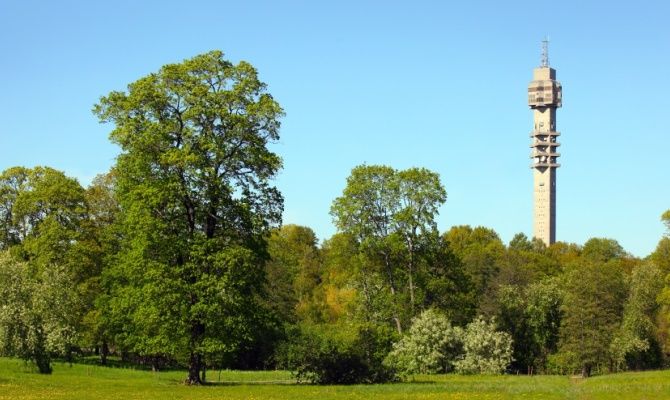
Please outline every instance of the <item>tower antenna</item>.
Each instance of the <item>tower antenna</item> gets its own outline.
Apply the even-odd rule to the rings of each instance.
[[[547,37],[546,36],[542,42],[542,49],[541,64],[541,68],[544,68],[549,67],[548,45],[549,42]]]

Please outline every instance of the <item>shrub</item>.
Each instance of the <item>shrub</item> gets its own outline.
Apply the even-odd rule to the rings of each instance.
[[[503,373],[512,360],[512,338],[508,333],[496,331],[496,327],[494,321],[487,322],[481,315],[466,326],[463,336],[463,346],[465,353],[464,358],[455,362],[455,368],[457,372],[465,374],[498,374]]]
[[[299,383],[304,381],[320,384],[338,384],[379,383],[395,380],[395,374],[393,370],[383,365],[382,361],[390,349],[392,341],[392,331],[381,327],[371,326],[359,326],[348,329],[335,328],[329,325],[305,325],[295,329],[290,336],[290,341],[281,346],[278,356],[280,365],[293,371]]]
[[[393,345],[393,349],[385,360],[385,364],[396,369],[401,375],[442,373],[451,371],[455,360],[462,351],[461,338],[463,330],[457,327],[452,327],[447,317],[440,312],[430,308],[413,319],[412,324],[407,334],[398,342]]]

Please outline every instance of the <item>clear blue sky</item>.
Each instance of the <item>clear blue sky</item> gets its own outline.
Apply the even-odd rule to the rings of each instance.
[[[285,110],[281,142],[273,146],[286,164],[277,182],[285,197],[285,222],[311,226],[322,240],[335,233],[328,212],[332,200],[341,193],[351,168],[361,163],[390,165],[399,168],[422,165],[439,173],[449,195],[438,221],[441,231],[458,224],[482,225],[495,229],[506,242],[517,232],[532,233],[532,177],[529,150],[532,115],[526,104],[526,88],[540,57],[540,42],[546,34],[550,39],[550,61],[564,87],[564,105],[558,114],[562,158],[558,176],[558,240],[582,243],[590,237],[613,237],[635,255],[644,256],[651,252],[663,233],[659,215],[670,206],[670,168],[668,115],[670,111],[670,1],[546,1],[476,1],[338,1],[334,2],[248,1],[0,1],[0,170],[16,165],[50,165],[88,184],[93,176],[108,170],[119,150],[106,139],[111,126],[99,125],[90,110],[98,98],[168,64],[214,49],[222,49],[231,61],[251,61]]]

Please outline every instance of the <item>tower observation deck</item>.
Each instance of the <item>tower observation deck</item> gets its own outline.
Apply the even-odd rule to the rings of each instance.
[[[556,151],[560,145],[557,140],[560,134],[556,129],[556,109],[562,106],[562,86],[556,79],[556,71],[549,66],[548,51],[548,42],[544,39],[542,49],[542,58],[540,66],[533,70],[533,79],[528,86],[528,104],[533,111],[534,123],[534,128],[530,135],[532,141],[530,146],[534,181],[534,222],[533,237],[540,239],[547,245],[553,244],[556,240],[556,169],[561,166],[557,161],[560,154]]]

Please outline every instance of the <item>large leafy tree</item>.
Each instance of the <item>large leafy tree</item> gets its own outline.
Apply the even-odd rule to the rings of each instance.
[[[334,200],[330,211],[338,229],[354,238],[357,242],[361,255],[365,257],[361,264],[360,276],[367,303],[373,303],[369,288],[376,286],[373,282],[382,276],[389,291],[392,303],[390,312],[399,332],[402,332],[402,323],[398,308],[399,279],[394,258],[397,239],[393,234],[394,230],[392,217],[397,213],[400,205],[398,196],[399,190],[394,169],[388,166],[362,165],[354,168],[349,176],[342,196]]]
[[[94,110],[102,122],[112,122],[115,126],[109,138],[121,148],[116,167],[117,196],[122,209],[121,222],[126,240],[111,274],[118,278],[113,308],[127,316],[129,334],[124,343],[137,353],[186,358],[189,366],[187,383],[198,384],[206,362],[219,354],[232,351],[242,338],[250,336],[254,311],[263,281],[263,262],[267,258],[264,238],[269,228],[281,222],[282,196],[270,182],[281,166],[281,159],[266,147],[278,138],[282,110],[258,78],[256,70],[246,62],[232,64],[217,50],[175,64],[166,65],[157,72],[131,83],[125,92],[115,91],[100,99]]]
[[[569,369],[580,369],[583,377],[589,377],[593,368],[607,365],[610,360],[610,342],[620,327],[626,293],[624,274],[620,263],[615,258],[608,262],[594,261],[590,255],[583,258],[566,273],[563,288],[564,296],[561,309],[563,314],[560,330],[559,351],[558,355]],[[595,258],[603,259],[601,255]]]
[[[334,200],[331,211],[335,223],[340,231],[350,235],[358,241],[361,254],[366,256],[366,264],[370,265],[369,271],[384,279],[391,298],[393,319],[398,332],[402,332],[403,322],[413,315],[419,302],[416,282],[421,255],[426,253],[428,246],[436,243],[437,231],[435,219],[439,208],[446,200],[446,192],[440,182],[437,174],[424,168],[415,168],[399,171],[387,166],[371,165],[356,166],[352,171],[342,195]],[[401,298],[408,296],[409,310],[402,306]],[[409,311],[409,315],[402,315]]]
[[[25,168],[15,167],[2,172],[0,176],[0,248],[3,252],[0,267],[0,334],[3,338],[5,354],[15,355],[34,361],[42,373],[50,372],[50,354],[57,354],[69,357],[81,331],[81,318],[85,310],[82,292],[82,286],[89,267],[78,255],[87,216],[84,190],[75,179],[69,178],[59,171],[46,167]]]

